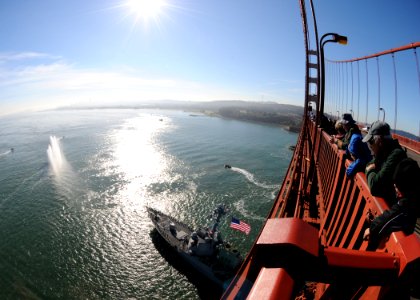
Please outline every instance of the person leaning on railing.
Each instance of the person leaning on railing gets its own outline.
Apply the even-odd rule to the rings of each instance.
[[[342,124],[343,127],[345,131],[345,136],[341,139],[336,136],[331,136],[330,141],[330,142],[335,144],[337,145],[339,149],[346,150],[353,134],[354,133],[360,133],[360,130],[355,121],[352,117],[352,115],[348,113],[346,113],[342,115],[342,119],[336,122]]]
[[[367,143],[372,152],[374,159],[368,163],[365,170],[367,182],[370,189],[371,194],[385,199],[390,207],[395,201],[395,194],[393,186],[392,177],[396,167],[407,155],[400,145],[398,140],[392,138],[390,131],[390,126],[386,123],[382,121],[377,121],[372,124],[367,135],[363,138],[363,142]]]
[[[334,137],[335,138],[339,140],[342,140],[344,137],[346,133],[346,132],[342,123],[341,124],[341,120],[339,120],[335,123],[334,127],[337,133]]]
[[[363,137],[360,131],[355,131],[352,135],[350,139],[348,147],[346,151],[346,155],[353,160],[346,170],[346,174],[349,178],[353,176],[360,171],[364,171],[366,164],[373,158],[368,147],[367,144],[362,142]]]
[[[369,228],[366,229],[364,233],[364,239],[369,241],[367,250],[375,250],[378,246],[383,238],[387,236],[392,232],[398,231],[402,231],[406,234],[411,234],[414,230],[419,212],[420,207],[419,203],[420,193],[420,169],[417,162],[410,158],[404,158],[397,166],[393,175],[393,179],[396,197],[397,202],[392,206],[390,210],[386,210],[380,215],[371,221]]]

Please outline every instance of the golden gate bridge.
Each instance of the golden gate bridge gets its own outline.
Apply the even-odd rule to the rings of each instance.
[[[263,226],[243,264],[223,295],[221,299],[387,299],[419,292],[418,283],[420,276],[420,242],[418,221],[414,233],[393,232],[383,246],[374,251],[367,251],[368,242],[363,239],[364,231],[367,227],[366,214],[379,215],[390,208],[385,200],[371,195],[364,172],[359,172],[351,179],[344,174],[351,162],[337,146],[329,142],[330,136],[324,120],[337,120],[342,113],[351,113],[355,118],[359,127],[365,129],[376,120],[383,120],[391,125],[393,138],[397,139],[409,156],[419,162],[420,148],[419,136],[420,126],[420,77],[419,58],[416,50],[420,45],[419,41],[362,57],[338,61],[324,58],[324,46],[328,43],[347,43],[347,37],[334,33],[326,33],[319,39],[312,0],[300,0],[306,58],[304,113],[302,126],[294,152],[283,183]]]

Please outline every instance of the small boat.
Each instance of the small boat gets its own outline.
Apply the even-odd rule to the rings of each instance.
[[[225,164],[224,167],[230,169],[231,167],[231,165],[227,164]]]
[[[148,214],[158,232],[167,243],[174,248],[178,255],[194,269],[205,277],[221,287],[233,278],[237,270],[243,261],[243,258],[237,250],[232,248],[230,244],[222,240],[221,234],[217,228],[221,217],[226,213],[225,206],[221,205],[215,209],[213,215],[214,225],[209,228],[205,227],[194,230],[187,225],[151,207],[147,207]]]

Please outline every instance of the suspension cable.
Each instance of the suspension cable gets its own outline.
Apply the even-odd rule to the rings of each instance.
[[[397,126],[396,128],[397,120],[397,110],[398,104],[397,106],[398,99],[397,86],[398,88],[397,80],[396,65],[395,61],[395,57],[394,53],[392,53],[392,57],[394,74],[394,84],[395,90],[394,88],[395,96],[395,101],[394,118],[394,133],[395,133]]]
[[[369,91],[368,68],[368,62],[366,58],[365,62],[366,70],[366,112],[365,123],[368,124],[368,109],[369,95]]]
[[[344,69],[344,63],[341,63],[342,74],[341,79],[342,84],[341,95],[341,107],[342,111],[341,115],[346,112],[345,109],[345,86]]]
[[[358,66],[357,70],[358,84],[358,101],[357,116],[357,120],[359,120],[359,116],[360,100],[360,68],[359,61],[357,61],[357,68]]]
[[[374,67],[369,65],[368,60],[375,57],[377,61],[378,85],[378,119],[380,118],[381,98],[381,73],[379,62],[379,56],[393,55],[394,72],[395,90],[395,105],[397,108],[398,102],[398,88],[396,64],[397,64],[396,60],[395,53],[404,51],[409,49],[413,49],[415,58],[418,81],[418,90],[420,96],[420,69],[419,56],[416,51],[416,48],[420,47],[420,42],[415,42],[400,47],[394,48],[384,51],[366,56],[345,60],[332,60],[329,62],[336,64],[338,69],[335,76],[336,84],[336,90],[337,97],[335,98],[337,105],[337,109],[342,110],[344,109],[344,92],[345,87],[342,75],[344,76],[344,69],[342,69],[342,64],[346,62],[358,62],[357,79],[357,83],[352,81],[352,102],[355,98],[354,84],[358,84],[357,97],[357,119],[363,119],[368,126],[369,114],[369,105],[374,109],[373,105],[369,103],[369,67]],[[363,97],[362,93],[364,93],[361,83],[363,75],[361,73],[359,61],[362,61],[365,60],[366,92],[366,111],[359,105],[363,105]],[[395,109],[394,130],[397,128],[397,109]],[[353,101],[351,105],[355,110],[355,104]],[[352,73],[351,75],[353,80],[356,75]],[[419,132],[418,136],[420,136],[420,119],[419,122]],[[374,118],[374,111],[371,117],[369,118]],[[349,75],[347,73],[347,81]],[[350,97],[347,93],[346,97]],[[366,116],[362,116],[365,112]],[[346,82],[348,86],[350,83]],[[384,119],[385,117],[385,110],[384,112]]]
[[[332,77],[333,75],[332,81],[334,84],[332,88],[331,95],[332,95],[332,99],[331,112],[333,116],[335,114],[333,113],[336,108],[337,104],[336,91],[336,68],[335,64],[330,64],[332,70],[331,71]]]
[[[413,48],[416,61],[417,72],[418,76],[419,86],[419,95],[420,93],[420,71],[419,62],[416,50],[416,48]],[[420,136],[420,120],[419,123],[419,135],[417,136]]]
[[[416,48],[413,48],[416,62],[417,72],[418,76],[419,88],[419,95],[420,93],[420,71],[419,62],[416,50]]]
[[[378,72],[378,120],[379,120],[381,108],[381,77],[379,71],[379,59],[380,58],[376,57],[376,68]]]
[[[348,112],[348,65],[349,64],[345,63],[346,75],[345,81],[346,85],[346,107],[345,111]]]
[[[340,117],[341,103],[341,76],[341,69],[340,64],[337,64],[337,119],[341,118]]]
[[[377,120],[379,120],[380,116],[380,76],[379,63],[379,59],[380,58],[376,57],[377,67],[378,84],[378,116]]]
[[[351,68],[351,110],[353,111],[353,87],[354,89],[353,82],[353,63],[350,64]],[[352,114],[354,115],[354,111]]]
[[[338,64],[334,64],[334,97],[335,107],[333,112],[334,116],[339,109],[339,80],[338,82],[339,76],[339,68],[338,70],[339,65]]]

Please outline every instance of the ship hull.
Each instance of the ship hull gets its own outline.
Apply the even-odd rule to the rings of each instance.
[[[242,261],[240,255],[234,250],[229,250],[236,261],[232,263],[233,268],[225,268],[220,261],[220,256],[221,252],[226,253],[225,244],[215,245],[213,241],[208,242],[208,238],[204,234],[205,230],[201,229],[195,231],[187,225],[153,208],[147,207],[148,214],[153,223],[155,228],[159,234],[181,259],[188,264],[189,267],[217,286],[222,287],[233,278],[237,269]],[[210,243],[212,247],[211,252],[209,247],[204,247],[204,251],[201,246],[196,249],[193,245],[192,237],[194,233],[201,230],[201,236],[198,237],[198,244],[207,246]]]

